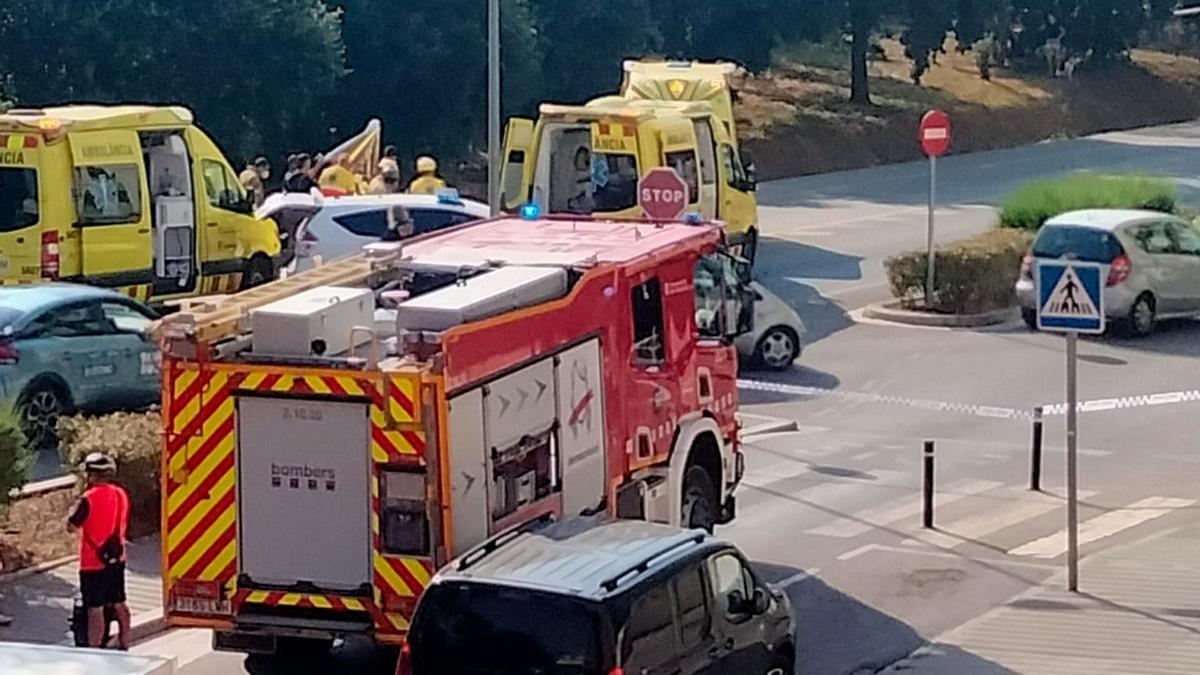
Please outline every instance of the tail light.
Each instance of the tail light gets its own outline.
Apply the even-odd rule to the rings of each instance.
[[[0,342],[0,364],[7,365],[17,364],[19,356],[18,351],[13,343],[7,339]]]
[[[58,279],[60,271],[59,238],[57,230],[50,230],[42,232],[41,241],[41,277],[45,279]]]
[[[1020,272],[1021,279],[1032,280],[1033,276],[1033,269],[1034,257],[1031,250],[1023,257],[1021,265]]]
[[[1112,260],[1107,280],[1105,285],[1110,287],[1118,285],[1122,283],[1129,277],[1131,270],[1131,263],[1126,254],[1123,253]]]
[[[398,663],[395,675],[412,675],[412,670],[411,647],[410,643],[406,641],[400,651]]]
[[[624,675],[624,671],[621,667],[617,667],[610,671],[609,675]]]

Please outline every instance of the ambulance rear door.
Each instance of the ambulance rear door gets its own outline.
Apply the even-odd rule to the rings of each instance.
[[[106,286],[123,286],[152,283],[153,277],[151,217],[147,194],[141,145],[136,131],[125,129],[70,133],[68,137],[73,161],[72,181],[82,261],[81,272],[83,282]]]
[[[39,165],[43,149],[40,137],[33,134],[6,133],[0,130],[0,279],[9,282],[36,280],[40,274],[40,226],[45,220],[42,188],[46,179]]]
[[[535,126],[532,120],[521,118],[512,118],[508,122],[504,140],[504,161],[501,171],[501,207],[508,212],[516,212],[530,197],[530,184],[532,164],[530,154],[533,148],[534,132]]]

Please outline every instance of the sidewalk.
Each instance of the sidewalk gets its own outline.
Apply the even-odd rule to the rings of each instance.
[[[939,637],[936,642],[888,672],[930,675],[946,673],[1021,673],[1031,675],[1064,675],[1080,673],[1137,673],[1141,675],[1192,675],[1200,671],[1200,565],[1200,526],[1190,526],[1169,531],[1083,559],[1080,570],[1080,594],[1066,592],[1063,573],[1002,606]],[[961,670],[959,664],[969,662],[975,666],[968,671]]]
[[[13,617],[12,626],[0,629],[0,640],[51,643],[68,641],[67,627],[74,598],[79,586],[77,561],[72,561],[44,572],[25,575],[9,580],[0,577],[0,612]],[[160,546],[158,536],[129,542],[126,577],[127,598],[133,617],[135,638],[142,638],[162,627]]]

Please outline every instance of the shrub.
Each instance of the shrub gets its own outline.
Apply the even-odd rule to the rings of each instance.
[[[1111,176],[1083,173],[1060,179],[1028,183],[1004,200],[1001,209],[1001,224],[1006,227],[1035,230],[1051,217],[1073,210],[1091,208],[1130,208],[1172,212],[1177,208],[1174,185],[1168,180],[1138,176]]]
[[[1015,305],[1014,289],[1022,259],[1033,239],[1030,233],[1009,229],[995,229],[977,236],[935,248],[935,278],[933,311],[959,314],[978,313]],[[909,306],[915,306],[923,302],[927,263],[926,251],[913,251],[889,258],[884,263],[893,295]]]
[[[125,488],[130,496],[130,528],[133,533],[154,531],[158,528],[159,514],[162,423],[159,412],[121,413],[92,417],[77,416],[60,418],[59,425],[60,450],[68,466],[77,467],[85,456],[92,452],[105,452],[114,458],[117,464],[116,482]]]
[[[15,490],[20,489],[26,482],[32,457],[16,416],[11,410],[0,414],[0,520],[2,520]]]

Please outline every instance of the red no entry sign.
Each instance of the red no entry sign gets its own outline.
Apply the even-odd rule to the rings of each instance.
[[[939,157],[946,153],[950,145],[951,139],[951,124],[949,116],[940,110],[931,110],[922,117],[919,129],[919,140],[926,155],[932,157]]]
[[[648,218],[656,220],[674,220],[681,216],[688,202],[688,188],[683,179],[672,168],[660,167],[648,171],[641,179],[638,187],[639,203]]]

